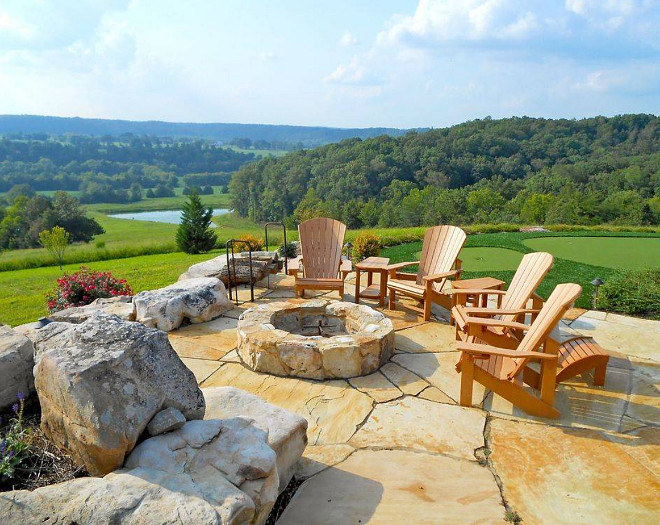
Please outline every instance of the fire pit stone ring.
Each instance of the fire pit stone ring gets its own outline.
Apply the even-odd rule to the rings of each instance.
[[[372,373],[389,360],[394,350],[394,329],[391,320],[381,313],[367,306],[344,302],[332,302],[325,300],[308,300],[267,303],[245,310],[238,322],[238,353],[243,363],[252,370],[282,376],[293,376],[318,380],[355,377]]]

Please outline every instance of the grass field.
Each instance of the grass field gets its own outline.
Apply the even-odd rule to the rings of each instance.
[[[618,268],[639,269],[660,266],[660,238],[645,238],[565,237],[528,238],[523,242],[526,246],[535,251],[548,251],[557,257],[581,263],[612,268]]]
[[[115,213],[164,210],[175,210],[181,208],[187,197],[182,194],[183,188],[176,188],[175,191],[178,194],[174,197],[167,197],[147,199],[146,198],[136,202],[123,204],[113,203],[88,204],[84,206],[89,210],[102,213]],[[214,195],[200,195],[202,202],[205,206],[215,208],[228,208],[230,204],[230,198],[229,194],[220,193],[220,186],[216,186]]]
[[[47,314],[45,294],[53,288],[56,280],[63,274],[58,267],[45,267],[11,272],[0,272],[0,323],[15,325],[36,320]],[[189,255],[181,252],[92,262],[85,265],[96,270],[110,271],[118,278],[126,278],[136,293],[143,290],[157,288],[171,284],[192,264],[219,255],[221,250],[200,255]],[[72,272],[78,270],[79,264],[65,266],[63,271]]]
[[[463,268],[462,278],[480,277],[489,275],[510,282],[519,261],[524,253],[536,251],[548,251],[555,256],[555,264],[539,288],[539,293],[546,298],[558,283],[575,282],[583,286],[583,293],[575,305],[590,309],[593,287],[590,283],[594,278],[599,277],[606,281],[618,268],[633,268],[644,259],[645,249],[660,242],[660,237],[656,234],[641,234],[594,232],[554,233],[549,234],[537,233],[501,233],[470,235],[462,252]],[[418,259],[421,248],[421,241],[395,246],[382,250],[381,255],[390,258],[394,262]],[[593,264],[568,259],[563,252],[553,250],[554,246],[571,246],[568,255],[575,253],[577,245],[581,247],[583,243],[587,244],[589,253],[598,253],[599,259],[592,259],[599,264]],[[648,252],[648,266],[659,267],[660,258]],[[632,250],[629,258],[621,257],[619,252],[625,244]],[[635,252],[643,255],[635,257]],[[629,266],[628,260],[634,261]]]
[[[263,158],[269,156],[276,157],[280,157],[290,152],[289,151],[279,150],[252,149],[246,149],[233,145],[229,145],[225,147],[224,145],[225,149],[230,149],[236,152],[248,154],[252,153],[257,157]]]

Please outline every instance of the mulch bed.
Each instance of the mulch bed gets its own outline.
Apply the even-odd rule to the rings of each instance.
[[[32,454],[17,468],[15,477],[9,480],[0,480],[0,492],[23,489],[32,490],[41,487],[58,483],[76,478],[89,476],[84,467],[77,466],[70,456],[58,448],[42,434],[40,427],[40,408],[37,399],[27,399],[23,417],[23,427],[32,429]],[[7,429],[9,420],[16,415],[10,411],[1,414],[0,434],[4,435]]]

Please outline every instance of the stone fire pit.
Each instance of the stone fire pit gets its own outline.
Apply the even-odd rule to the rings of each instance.
[[[381,313],[367,306],[344,302],[331,302],[324,300],[311,300],[302,302],[278,302],[260,305],[246,311],[238,321],[238,352],[243,362],[252,370],[283,376],[294,376],[313,379],[348,378],[372,373],[391,358],[394,348],[394,329],[391,321]]]

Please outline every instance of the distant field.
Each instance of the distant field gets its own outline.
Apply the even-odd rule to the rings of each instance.
[[[515,270],[521,261],[523,254],[513,250],[501,248],[492,248],[477,247],[473,248],[464,248],[461,252],[461,259],[463,267],[467,268],[471,271],[498,271]],[[420,245],[420,251],[415,253],[415,260],[421,258],[421,242]]]
[[[612,268],[620,268],[639,269],[649,267],[660,267],[660,238],[565,237],[544,237],[523,240],[523,244],[536,251],[547,251],[558,257],[587,264]]]
[[[136,202],[123,204],[109,203],[89,204],[83,205],[89,210],[104,213],[115,213],[180,209],[188,196],[182,195],[183,188],[175,188],[177,195],[173,197],[154,198],[150,199],[146,198]],[[212,195],[200,195],[202,202],[205,206],[215,208],[228,208],[230,204],[230,198],[229,194],[220,193],[220,186],[214,188],[216,192]]]
[[[241,153],[249,154],[251,153],[258,157],[266,157],[270,156],[275,157],[280,157],[290,152],[289,151],[279,150],[273,150],[251,149],[246,149],[242,148],[232,145],[224,146],[226,149],[230,149],[236,152]]]

